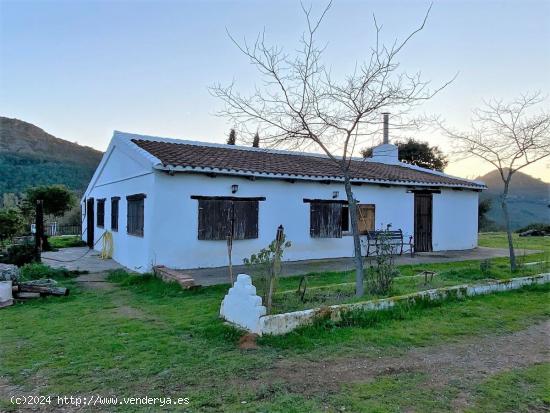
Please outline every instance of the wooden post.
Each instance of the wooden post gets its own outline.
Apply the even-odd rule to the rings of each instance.
[[[272,265],[270,269],[270,274],[268,286],[267,303],[266,302],[267,313],[270,314],[272,305],[272,297],[275,286],[275,282],[280,272],[281,251],[282,245],[284,238],[284,229],[282,225],[280,225],[277,230],[275,242],[275,248],[273,260]]]
[[[42,244],[44,237],[44,229],[43,206],[43,200],[38,200],[36,201],[35,233],[35,247],[38,255],[40,255],[42,251]]]
[[[231,287],[234,283],[233,269],[232,266],[232,252],[233,234],[229,233],[226,238],[227,238],[227,244],[228,258],[229,264],[228,269]]]

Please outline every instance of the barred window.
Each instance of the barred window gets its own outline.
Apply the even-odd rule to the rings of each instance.
[[[144,235],[144,200],[147,196],[144,194],[134,194],[136,195],[127,196],[127,233],[131,235],[142,236]]]
[[[119,203],[120,197],[112,197],[111,200],[111,230],[114,231],[118,231],[118,225],[119,207]]]
[[[100,227],[104,227],[105,204],[105,199],[98,199],[97,202],[97,226]]]

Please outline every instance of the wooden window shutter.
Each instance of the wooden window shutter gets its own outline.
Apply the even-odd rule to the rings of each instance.
[[[198,240],[225,240],[231,229],[232,203],[230,200],[213,199],[199,199],[198,220]]]
[[[342,238],[342,203],[322,202],[310,202],[310,236],[314,238]]]
[[[356,207],[358,207],[358,225],[360,234],[366,234],[367,231],[373,231],[375,228],[375,204],[361,204]]]
[[[244,201],[236,200],[233,203],[233,240],[248,239],[253,239],[258,238],[258,221],[259,201],[243,200]]]

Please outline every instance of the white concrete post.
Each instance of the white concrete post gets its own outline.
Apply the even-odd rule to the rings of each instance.
[[[220,316],[226,320],[235,324],[253,333],[261,335],[260,318],[266,314],[266,307],[262,305],[262,298],[256,295],[256,289],[252,282],[251,277],[246,274],[239,274],[233,287],[229,289],[228,293],[223,299],[220,310]]]

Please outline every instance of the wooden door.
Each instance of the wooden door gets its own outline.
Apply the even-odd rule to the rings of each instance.
[[[432,251],[432,193],[415,193],[414,202],[414,247],[416,252],[427,252]]]
[[[94,218],[95,213],[94,210],[94,198],[89,198],[87,201],[87,206],[86,210],[87,218],[87,244],[89,248],[94,248],[94,225],[95,227]]]

